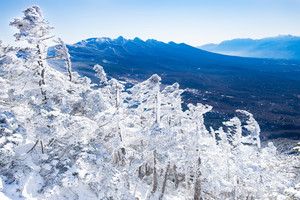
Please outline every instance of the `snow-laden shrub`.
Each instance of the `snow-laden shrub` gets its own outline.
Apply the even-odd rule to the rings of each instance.
[[[23,143],[26,136],[25,131],[12,113],[8,112],[0,112],[0,167],[3,168],[8,165],[10,165],[13,160],[15,160],[15,151],[17,147],[20,143]]]

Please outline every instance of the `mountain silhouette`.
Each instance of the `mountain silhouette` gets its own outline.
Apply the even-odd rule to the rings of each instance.
[[[247,57],[264,58],[282,59],[293,60],[300,60],[300,37],[289,35],[283,35],[281,36],[264,38],[262,39],[256,39],[256,40],[248,38],[246,39],[236,39],[224,41],[219,44],[209,44],[197,47],[198,48],[212,52],[230,55]]]

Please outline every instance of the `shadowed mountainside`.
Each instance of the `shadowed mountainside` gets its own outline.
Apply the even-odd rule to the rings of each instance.
[[[185,103],[194,103],[199,102],[214,106],[213,112],[209,113],[209,120],[205,121],[208,126],[220,123],[225,118],[232,117],[235,113],[235,109],[244,109],[250,111],[261,125],[263,139],[281,137],[300,138],[300,61],[294,61],[248,58],[220,55],[195,48],[185,44],[165,43],[154,40],[150,40],[144,41],[138,38],[130,40],[120,37],[114,40],[107,38],[91,38],[68,46],[72,59],[73,65],[73,69],[83,75],[90,77],[93,81],[97,81],[94,75],[93,65],[98,64],[102,65],[109,76],[123,79],[129,81],[139,81],[144,80],[155,73],[161,76],[163,84],[170,84],[177,82],[184,88],[192,89],[184,93],[184,99]]]

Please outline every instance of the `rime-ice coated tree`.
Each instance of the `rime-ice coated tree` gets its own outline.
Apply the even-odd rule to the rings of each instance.
[[[98,79],[99,77],[100,83],[101,84],[105,84],[106,86],[107,82],[107,77],[105,72],[102,66],[101,66],[97,64],[97,66],[96,64],[93,68],[96,73],[95,75]]]
[[[57,45],[55,50],[57,55],[53,57],[59,57],[60,59],[64,59],[65,61],[67,71],[69,78],[70,81],[72,81],[72,71],[70,55],[67,47],[66,46],[66,45],[62,39],[60,38],[58,38],[58,45]]]
[[[178,112],[182,110],[181,106],[182,102],[181,95],[184,91],[185,90],[179,89],[179,84],[177,83],[172,84],[174,85],[166,86],[162,92],[161,90],[161,96],[162,108],[161,106],[162,111],[161,112],[166,114],[162,114],[161,119],[162,117],[162,121],[166,120],[171,129],[171,127],[175,127],[181,124],[181,114],[180,116]]]
[[[26,41],[32,46],[29,51],[31,55],[32,61],[34,63],[36,63],[34,69],[40,77],[38,83],[45,101],[47,98],[45,89],[42,87],[45,85],[47,62],[46,64],[48,46],[46,41],[52,37],[49,37],[50,31],[53,27],[49,25],[47,21],[43,18],[42,12],[39,6],[35,5],[30,7],[23,11],[25,17],[19,18],[15,18],[14,21],[10,22],[10,25],[19,29],[19,32],[14,35],[16,37],[16,41]]]
[[[42,95],[42,102],[46,104],[48,98],[46,92],[46,69],[48,65],[46,61],[47,57],[47,52],[48,48],[47,44],[47,40],[53,37],[49,37],[50,31],[53,27],[49,25],[47,21],[43,18],[42,12],[39,6],[35,5],[28,8],[23,12],[24,16],[20,18],[16,18],[9,24],[18,29],[20,32],[15,34],[16,41],[25,41],[31,46],[25,49],[21,49],[28,55],[24,58],[24,62],[26,62],[27,69],[29,69],[33,72],[31,74],[32,76],[30,80],[24,80],[27,86],[28,81],[32,83],[37,81],[38,86]],[[42,113],[42,109],[38,112],[40,123],[38,124],[42,124],[43,119],[41,113]],[[38,96],[34,94],[34,90],[30,89],[26,91],[30,93],[30,96]],[[41,145],[43,152],[43,147],[42,140],[40,140]],[[35,142],[38,143],[39,139]],[[45,135],[44,133],[39,135]],[[38,76],[37,78],[36,73]]]
[[[135,108],[137,108],[132,110],[135,112],[139,112],[141,123],[151,123],[155,122],[157,126],[160,122],[161,112],[160,114],[161,109],[160,94],[160,84],[161,78],[156,74],[155,74],[145,81],[141,83],[137,84],[128,90],[132,93],[129,97],[128,100],[129,107]]]
[[[255,119],[254,118],[252,114],[244,110],[237,110],[237,112],[241,113],[247,116],[248,118],[249,119],[245,122],[248,123],[243,127],[250,133],[245,137],[243,138],[243,142],[248,143],[255,145],[259,148],[261,147],[261,144],[259,136],[260,134],[260,129],[259,125]]]
[[[294,185],[294,186],[289,188],[285,190],[285,195],[290,199],[300,199],[300,179],[299,182]],[[292,149],[298,153],[297,162],[298,160],[297,166],[293,166],[296,168],[300,169],[300,142],[299,142],[296,147],[295,147]]]

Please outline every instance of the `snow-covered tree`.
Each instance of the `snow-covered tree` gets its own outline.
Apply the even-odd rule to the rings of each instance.
[[[299,179],[298,183],[297,183],[292,187],[288,188],[284,191],[286,196],[291,199],[300,199],[300,181]],[[295,147],[292,149],[298,153],[297,162],[297,164],[298,165],[294,166],[299,172],[300,166],[300,155],[299,157],[300,151],[300,142],[299,142],[296,147]]]
[[[60,38],[58,38],[58,44],[55,49],[56,51],[56,55],[52,57],[54,58],[58,57],[59,58],[65,60],[66,70],[67,68],[67,73],[69,77],[69,80],[72,81],[72,71],[70,55],[67,47],[66,46],[66,45],[62,39]]]
[[[95,67],[93,68],[96,73],[95,75],[98,79],[99,77],[100,83],[100,84],[104,84],[107,85],[107,77],[105,72],[102,66],[101,66],[97,64],[98,65],[93,66]]]
[[[25,41],[29,43],[31,47],[27,49],[31,57],[30,61],[33,63],[32,69],[39,75],[39,79],[38,83],[40,87],[41,92],[45,100],[47,99],[46,92],[44,85],[45,85],[47,62],[46,64],[48,46],[46,41],[51,38],[53,38],[49,36],[51,30],[53,29],[44,18],[41,10],[39,6],[35,5],[30,7],[23,11],[25,17],[19,18],[15,18],[14,21],[10,22],[10,25],[19,29],[19,32],[14,35],[16,37],[16,41]]]

